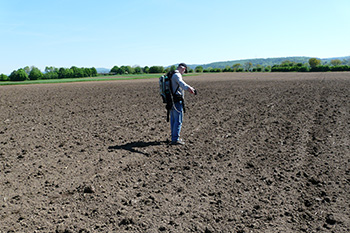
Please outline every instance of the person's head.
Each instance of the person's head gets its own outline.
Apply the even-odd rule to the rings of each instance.
[[[187,69],[187,65],[184,63],[180,63],[177,68],[178,71],[182,74],[184,74]]]

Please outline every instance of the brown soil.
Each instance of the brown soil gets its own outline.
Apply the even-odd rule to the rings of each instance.
[[[187,82],[198,89],[199,95],[195,96],[186,95],[187,106],[182,135],[187,144],[183,146],[170,146],[167,142],[170,136],[165,110],[158,93],[158,79],[145,80],[0,87],[0,232],[304,232],[350,232],[350,73],[311,73],[229,74],[221,73],[184,78]]]

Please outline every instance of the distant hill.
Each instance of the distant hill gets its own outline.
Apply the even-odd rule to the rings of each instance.
[[[213,68],[226,68],[224,67],[229,66],[231,67],[235,64],[239,63],[243,65],[248,62],[250,62],[255,66],[259,64],[259,65],[264,66],[272,66],[277,64],[281,64],[282,62],[287,60],[291,62],[302,63],[307,63],[308,61],[311,57],[303,57],[299,56],[301,57],[290,57],[268,58],[261,58],[249,59],[235,60],[229,61],[215,62],[207,64],[193,64],[187,65],[194,70],[196,66],[201,66],[205,69],[210,67]],[[332,60],[335,59],[346,60],[350,60],[350,56],[345,56],[347,57],[339,57],[319,59],[322,61],[322,64],[328,63]]]
[[[347,56],[343,57],[339,57],[325,58],[320,60],[324,63],[327,62],[328,63],[332,60],[337,59],[342,60],[340,61],[346,60],[350,61],[350,56]]]

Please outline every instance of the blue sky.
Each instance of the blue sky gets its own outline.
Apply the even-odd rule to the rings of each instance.
[[[204,64],[213,62],[253,58],[284,57],[291,56],[307,56],[324,58],[350,55],[350,0],[300,0],[290,1],[266,0],[237,1],[233,0],[218,0],[214,1],[200,0],[81,0],[0,0],[0,73],[8,74],[15,70],[27,66],[36,66],[43,71],[46,66],[65,67],[100,67],[111,68],[115,65],[146,66],[160,65],[166,66],[182,62],[190,64]]]

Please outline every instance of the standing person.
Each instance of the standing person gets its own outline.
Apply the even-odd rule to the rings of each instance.
[[[172,142],[170,143],[173,145],[183,145],[186,143],[180,138],[180,134],[183,120],[184,106],[184,91],[189,91],[192,95],[196,93],[195,89],[183,81],[182,75],[184,74],[187,69],[187,65],[184,63],[180,63],[174,73],[171,79],[171,84],[174,102],[173,106],[170,112],[171,137]]]

